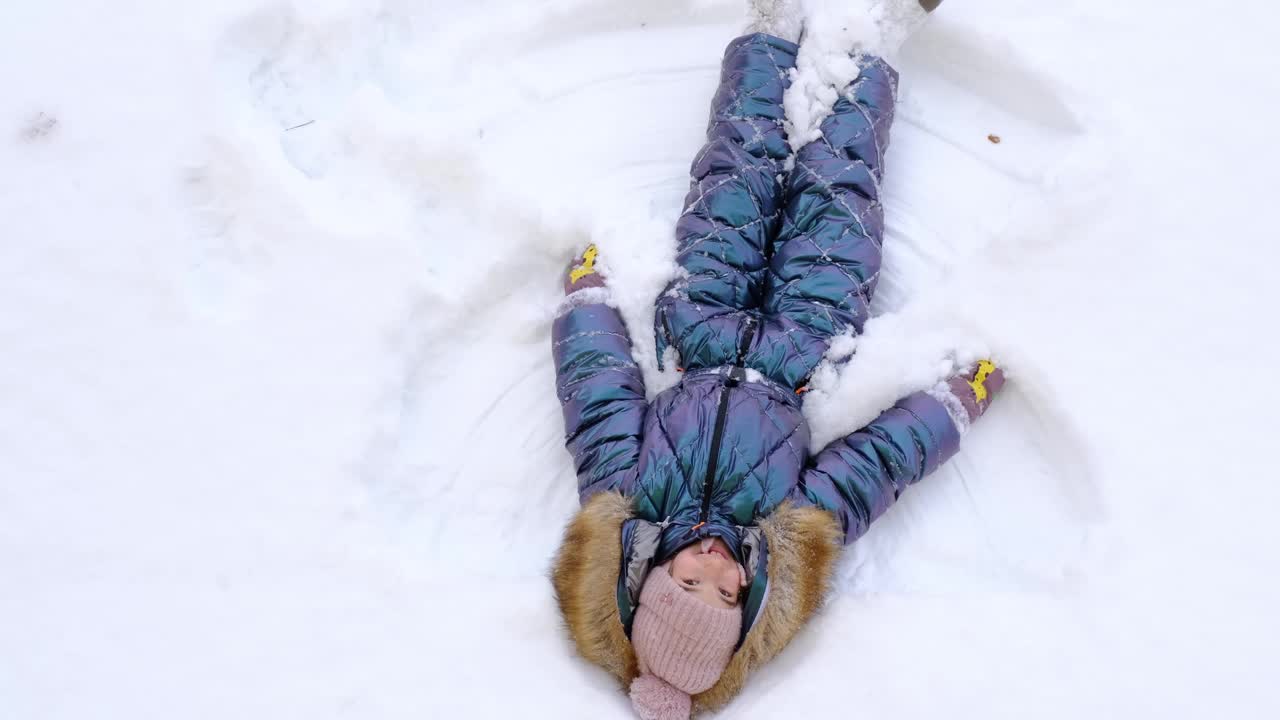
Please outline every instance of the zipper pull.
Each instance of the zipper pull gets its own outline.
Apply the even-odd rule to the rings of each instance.
[[[742,364],[754,341],[758,322],[754,316],[748,316],[745,325],[745,330],[739,338],[738,355],[737,353],[736,364]]]

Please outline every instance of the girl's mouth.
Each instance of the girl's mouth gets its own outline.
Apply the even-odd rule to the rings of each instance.
[[[705,554],[714,554],[718,555],[727,561],[736,562],[721,546],[722,542],[715,538],[707,538],[702,541],[701,551]]]

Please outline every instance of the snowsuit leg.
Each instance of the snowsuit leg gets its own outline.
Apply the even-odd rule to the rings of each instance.
[[[655,320],[659,363],[665,347],[674,346],[684,369],[715,367],[736,362],[744,329],[758,324],[759,308],[767,290],[769,245],[781,223],[783,199],[782,172],[789,151],[783,127],[783,94],[789,82],[787,71],[795,65],[796,44],[770,35],[754,34],[731,41],[724,56],[719,88],[713,100],[706,143],[691,165],[692,182],[677,228],[677,260],[682,272],[656,301]]]
[[[879,193],[896,92],[897,74],[883,59],[865,55],[859,62],[861,70],[821,125],[822,137],[800,148],[787,184],[785,214],[770,255],[769,282],[762,308],[766,319],[759,341],[753,345],[744,362],[790,388],[802,387],[827,351],[832,337],[847,330],[860,334],[869,314],[869,304],[879,276],[884,225]]]

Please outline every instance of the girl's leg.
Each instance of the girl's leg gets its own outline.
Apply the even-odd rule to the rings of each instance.
[[[834,108],[834,112],[821,125],[823,136],[799,150],[789,181],[785,218],[771,258],[771,284],[763,307],[768,319],[765,340],[755,352],[767,354],[777,362],[783,353],[791,354],[779,380],[792,387],[802,385],[825,354],[831,337],[848,329],[860,334],[868,315],[868,307],[879,276],[883,230],[883,210],[879,196],[884,153],[888,143],[896,85],[896,73],[878,57],[865,59],[859,76]]]
[[[714,98],[706,143],[691,165],[692,183],[676,231],[681,276],[672,282],[656,303],[656,329],[659,360],[665,347],[674,346],[684,368],[712,367],[736,362],[743,332],[754,323],[767,286],[768,246],[778,230],[782,214],[783,190],[780,180],[789,151],[783,128],[783,94],[789,82],[787,71],[795,65],[796,44],[778,37],[759,33],[735,39],[728,47],[723,62],[720,86]]]
[[[879,191],[897,87],[897,73],[882,59],[855,47],[859,71],[820,126],[821,136],[798,150],[787,186],[785,215],[770,258],[770,283],[763,305],[765,331],[748,356],[749,364],[794,389],[803,385],[824,356],[833,336],[850,330],[860,334],[869,315],[869,305],[879,277],[884,223]],[[862,46],[892,51],[926,15],[916,0],[877,0],[877,19],[899,18],[908,26],[872,24],[876,31]]]

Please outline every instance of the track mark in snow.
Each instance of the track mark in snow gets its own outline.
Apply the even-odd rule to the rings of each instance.
[[[555,13],[521,7],[498,19],[477,10],[408,43],[411,14],[353,12],[309,22],[292,6],[270,5],[227,31],[222,58],[232,125],[243,132],[236,155],[271,179],[267,195],[310,208],[306,223],[418,236],[423,248],[423,284],[416,307],[406,309],[389,344],[400,366],[385,382],[377,430],[358,464],[373,506],[438,563],[453,562],[436,548],[443,537],[473,541],[507,573],[540,568],[575,500],[546,338],[561,265],[588,239],[602,244],[651,393],[674,381],[652,367],[651,301],[670,271],[671,228],[687,183],[687,166],[701,139],[717,61],[742,8],[727,2],[690,9],[685,3],[563,2]],[[902,310],[966,272],[974,257],[988,252],[1010,208],[1042,193],[1040,181],[1081,130],[1053,89],[1015,62],[1000,64],[960,31],[941,26],[922,34],[905,60],[903,101],[885,186],[889,241],[876,312]],[[857,590],[911,587],[932,576],[977,584],[993,573],[1001,587],[1027,587],[1060,576],[1058,559],[1037,570],[1031,558],[1070,558],[1060,544],[1028,545],[1027,558],[1004,551],[1013,521],[1005,522],[1014,474],[1035,479],[1026,485],[1049,497],[1082,477],[1064,465],[1056,475],[1049,457],[1072,454],[1041,438],[983,446],[982,436],[1003,437],[1029,424],[1034,404],[1007,402],[950,468],[911,495],[855,551],[848,580]],[[1089,505],[1064,502],[1065,515],[1038,518],[1070,538],[1088,523]],[[547,175],[547,148],[529,138],[555,138],[554,173]],[[657,25],[665,25],[663,53],[651,53]],[[423,137],[428,127],[449,128],[445,137]],[[635,114],[635,106],[665,108],[661,114]],[[992,131],[1006,138],[998,148],[985,139]],[[500,96],[475,91],[489,86],[506,88]],[[947,185],[956,177],[972,178],[962,189]]]
[[[46,140],[53,134],[58,125],[58,118],[45,112],[37,112],[26,121],[20,135],[21,139],[30,142],[37,142]]]
[[[1045,170],[1058,162],[1084,130],[1078,118],[1053,82],[1029,67],[1005,39],[943,22],[934,22],[903,49],[903,97],[898,118],[929,133],[990,168],[1020,182],[1035,185],[1043,180]],[[1000,137],[998,145],[987,139],[994,134]]]

